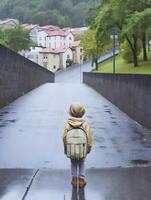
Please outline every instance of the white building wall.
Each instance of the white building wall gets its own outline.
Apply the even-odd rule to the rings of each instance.
[[[69,48],[66,52],[62,54],[62,63],[63,61],[62,66],[64,68],[66,68],[66,63],[67,59],[69,59],[73,60],[73,54],[71,49]]]
[[[52,37],[48,36],[50,37],[46,37],[46,47],[51,48],[58,48],[64,46],[66,46],[65,39],[65,37],[59,36],[50,36]]]
[[[46,47],[46,39],[47,33],[44,31],[39,31],[37,34],[37,40],[38,46]]]
[[[30,32],[30,37],[37,45],[38,43],[37,37],[38,35],[39,27],[37,27],[33,28]]]
[[[72,33],[70,32],[65,38],[65,44],[68,48],[74,41],[74,37]]]
[[[72,33],[69,33],[66,37],[60,36],[52,36],[46,37],[46,47],[51,48],[58,48],[64,46],[70,47],[70,46],[74,41],[74,37]]]
[[[19,53],[23,56],[32,61],[32,62],[39,63],[39,59],[40,53],[38,52],[42,51],[42,48],[38,47],[31,47],[30,50],[24,50],[20,52]]]
[[[39,64],[50,71],[54,72],[60,68],[60,61],[59,54],[45,53],[40,53],[39,62]]]

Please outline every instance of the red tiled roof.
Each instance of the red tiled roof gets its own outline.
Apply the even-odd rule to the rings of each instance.
[[[74,41],[71,45],[70,44],[71,48],[78,47],[80,45],[80,41]]]
[[[64,31],[60,29],[61,30],[53,31],[46,31],[47,35],[48,33],[47,37],[56,36],[60,36],[65,37],[71,32],[69,30],[65,31]]]
[[[39,53],[51,53],[55,54],[64,53],[70,48],[68,47],[61,47],[57,48],[45,48]]]
[[[47,26],[42,26],[41,29],[46,30],[50,31],[48,30],[52,31],[61,29],[57,26],[51,25],[45,25]]]

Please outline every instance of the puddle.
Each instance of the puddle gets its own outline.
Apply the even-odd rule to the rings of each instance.
[[[116,119],[116,117],[111,117],[113,116],[109,117],[112,119]]]
[[[108,147],[104,146],[99,146],[99,148],[103,148],[103,149]]]
[[[114,124],[119,124],[115,121],[111,121],[113,125]]]
[[[112,115],[112,114],[111,110],[105,110],[104,112],[108,113]]]
[[[7,120],[7,122],[11,122],[12,123],[16,122],[16,119],[11,119],[13,120]]]
[[[94,141],[100,143],[105,141],[106,140],[102,137],[98,138],[100,137],[96,137],[95,136]]]
[[[10,113],[6,111],[0,113],[3,115],[6,114]]]
[[[6,124],[0,124],[1,129],[2,127],[6,127]]]
[[[106,108],[110,107],[108,105],[104,105],[105,109]]]
[[[142,165],[147,164],[151,161],[139,159],[137,160],[132,160],[131,162],[134,164]]]

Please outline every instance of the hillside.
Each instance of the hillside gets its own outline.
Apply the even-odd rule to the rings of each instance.
[[[85,25],[85,21],[88,16],[88,15],[90,8],[93,8],[99,4],[100,4],[101,0],[1,0],[0,3],[0,19],[5,18],[14,18],[18,19],[22,22],[24,22],[37,23],[41,25],[50,24],[62,26],[81,26]]]

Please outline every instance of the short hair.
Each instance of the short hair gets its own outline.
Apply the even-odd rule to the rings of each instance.
[[[83,117],[83,116],[85,113],[85,108],[79,103],[72,103],[70,106],[69,110],[69,114],[73,117],[79,118]]]

